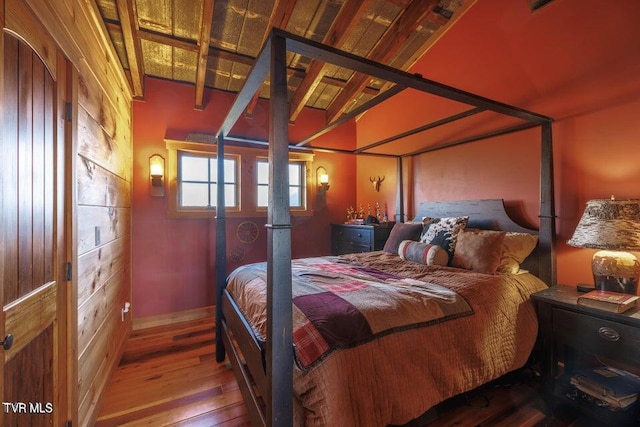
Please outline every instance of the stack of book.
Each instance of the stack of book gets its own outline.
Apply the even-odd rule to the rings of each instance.
[[[597,400],[602,402],[612,410],[618,410],[627,408],[637,401],[640,390],[640,378],[626,371],[607,366],[601,366],[594,368],[587,368],[578,370],[571,378],[570,383],[580,391]]]

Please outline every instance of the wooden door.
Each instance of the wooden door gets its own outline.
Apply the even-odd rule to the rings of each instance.
[[[0,300],[3,310],[0,325],[0,339],[5,341],[4,348],[0,347],[0,393],[3,406],[0,416],[0,426],[62,426],[69,415],[66,399],[67,375],[65,368],[66,334],[66,316],[64,260],[65,253],[64,198],[64,120],[60,120],[64,82],[55,79],[60,60],[55,50],[49,53],[51,61],[45,63],[30,46],[35,38],[21,34],[29,44],[4,29],[1,39],[2,67],[0,81],[2,85],[0,151],[0,187],[2,194],[0,205],[0,277],[2,281]],[[16,1],[0,1],[8,27],[10,18],[22,24],[26,32],[47,35],[42,28],[34,26],[36,22],[8,10]],[[13,338],[11,347],[5,342]]]

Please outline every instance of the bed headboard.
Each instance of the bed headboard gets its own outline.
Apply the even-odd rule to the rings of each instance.
[[[537,235],[538,231],[521,226],[513,221],[508,215],[505,210],[503,199],[484,199],[478,200],[434,201],[420,203],[415,218],[416,221],[421,221],[423,217],[446,217],[469,216],[467,228],[474,228],[528,233]],[[541,251],[539,244],[522,264],[522,268],[529,271],[539,277]]]

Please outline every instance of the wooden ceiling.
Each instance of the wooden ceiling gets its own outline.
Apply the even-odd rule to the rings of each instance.
[[[239,91],[271,29],[275,27],[402,70],[408,70],[476,0],[97,0],[97,4],[131,86],[135,98],[144,99],[144,77],[148,76],[194,84],[194,104],[196,108],[204,108],[204,87],[233,92]],[[325,110],[328,124],[391,87],[383,81],[291,53],[288,58],[288,83],[290,106],[290,120],[294,121],[304,106]],[[258,96],[267,98],[269,93],[268,83],[264,83]],[[255,102],[246,109],[250,114]]]

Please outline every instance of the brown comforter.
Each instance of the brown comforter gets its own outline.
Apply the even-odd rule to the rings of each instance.
[[[309,369],[294,366],[294,392],[303,409],[297,413],[297,419],[310,426],[380,426],[406,423],[422,414],[432,406],[450,397],[476,387],[524,365],[533,347],[537,332],[537,320],[529,295],[547,286],[531,274],[503,275],[493,276],[445,267],[429,267],[401,260],[396,256],[381,252],[339,256],[338,261],[372,267],[392,274],[430,282],[450,289],[461,296],[473,310],[473,314],[418,328],[410,328],[383,335],[354,347],[344,348],[333,352]],[[243,291],[230,280],[228,288],[257,333],[263,331],[265,292],[264,287],[248,287]]]

